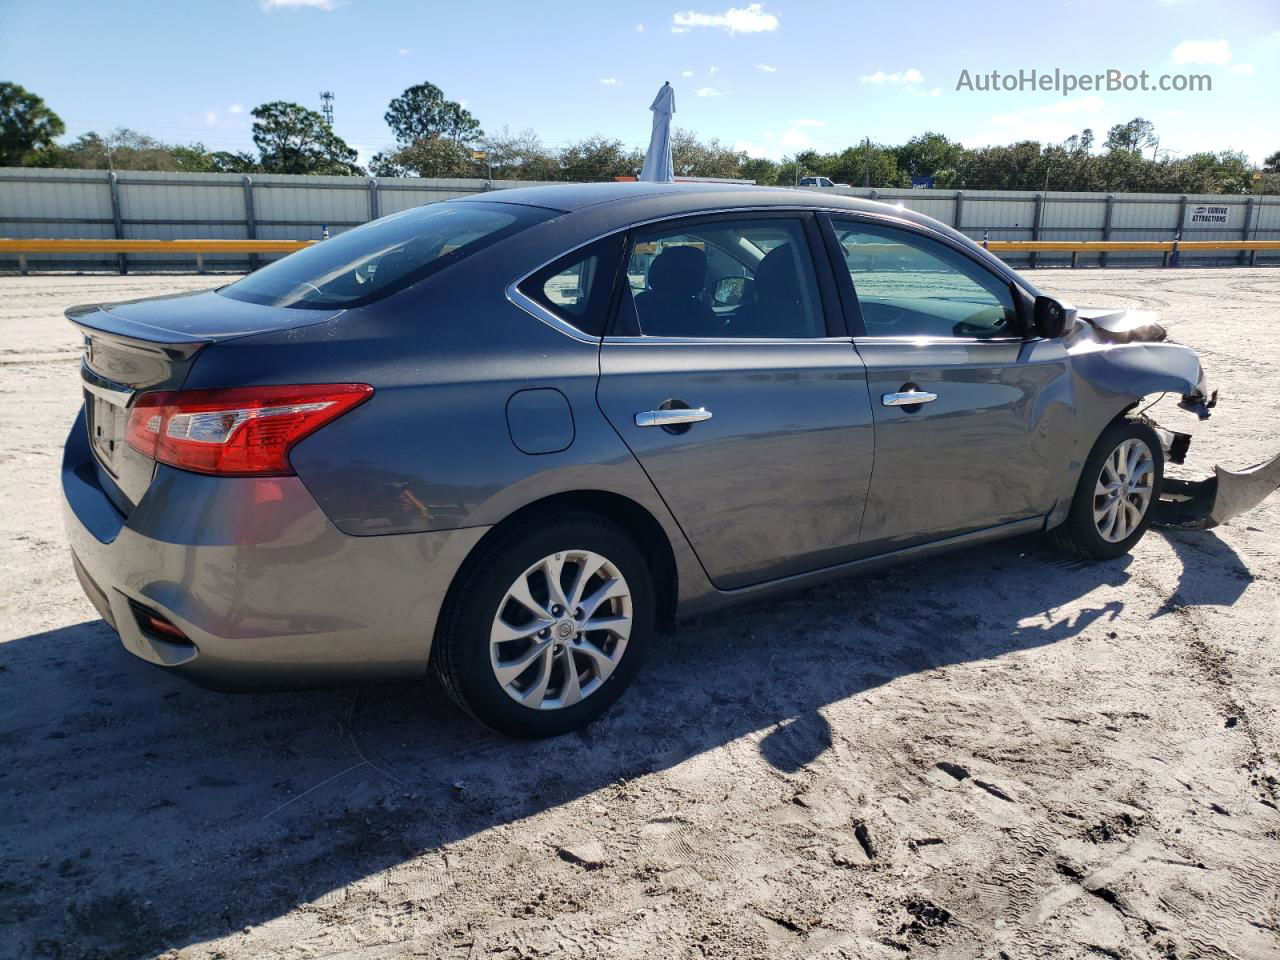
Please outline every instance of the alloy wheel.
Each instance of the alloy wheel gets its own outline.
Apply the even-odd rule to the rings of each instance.
[[[625,653],[633,621],[631,593],[620,569],[605,557],[587,550],[569,550],[549,555],[525,570],[507,590],[497,610],[490,632],[490,661],[496,681],[513,700],[531,709],[553,710],[571,706],[594,694],[615,670]]]
[[[1150,448],[1143,439],[1129,438],[1120,443],[1105,460],[1095,486],[1093,505],[1095,526],[1100,536],[1108,542],[1117,543],[1132,535],[1141,523],[1150,505],[1154,489],[1155,471],[1154,457]]]

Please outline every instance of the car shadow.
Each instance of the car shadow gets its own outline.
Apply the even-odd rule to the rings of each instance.
[[[1159,530],[1180,561],[1180,573],[1177,587],[1155,613],[1154,618],[1164,616],[1187,606],[1228,606],[1236,601],[1255,578],[1231,547],[1211,531],[1186,531],[1174,529]]]
[[[822,709],[913,674],[1035,650],[1118,616],[1130,558],[1093,565],[1060,561],[1028,537],[832,583],[697,619],[656,638],[636,684],[606,716],[581,733],[551,741],[517,742],[489,733],[448,704],[434,680],[373,688],[231,696],[201,690],[129,656],[103,622],[89,622],[0,643],[0,744],[8,761],[0,770],[0,918],[0,956],[140,957],[228,935],[341,892],[373,874],[420,859],[429,875],[443,846],[679,764],[706,751],[733,743],[784,774],[796,773],[831,747],[833,736]],[[1211,546],[1171,540],[1184,565],[1182,603],[1225,602],[1234,579],[1200,593],[1199,551],[1210,550],[1215,568],[1242,566],[1216,537]]]

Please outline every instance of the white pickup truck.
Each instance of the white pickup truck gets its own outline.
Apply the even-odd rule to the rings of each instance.
[[[840,187],[848,187],[851,185],[844,183],[834,183],[830,178],[823,176],[807,176],[801,178],[799,182],[799,186],[804,187],[819,187],[823,188]]]

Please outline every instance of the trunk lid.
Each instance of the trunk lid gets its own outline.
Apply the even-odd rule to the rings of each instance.
[[[236,301],[210,291],[113,304],[76,306],[66,310],[66,317],[83,332],[84,344],[81,373],[84,395],[86,426],[100,484],[117,508],[127,517],[147,490],[155,473],[155,461],[127,445],[125,432],[133,402],[143,393],[180,389],[201,350],[217,341],[323,322],[341,312],[277,308]]]

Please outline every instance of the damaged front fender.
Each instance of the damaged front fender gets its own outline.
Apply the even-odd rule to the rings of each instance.
[[[1165,328],[1157,322],[1154,314],[1142,311],[1081,308],[1077,312],[1077,323],[1065,342],[1077,374],[1099,390],[1136,401],[1143,396],[1159,393],[1175,393],[1181,397],[1183,406],[1194,410],[1205,420],[1217,397],[1208,391],[1199,358],[1190,347],[1168,341]]]
[[[1165,477],[1161,498],[1155,507],[1153,523],[1161,527],[1187,529],[1209,529],[1257,506],[1280,488],[1280,454],[1268,461],[1238,472],[1215,466],[1213,476],[1198,482]]]
[[[1078,374],[1105,393],[1137,399],[1148,394],[1170,392],[1181,396],[1180,405],[1206,420],[1217,401],[1217,392],[1208,390],[1200,363],[1193,349],[1171,342],[1153,314],[1138,311],[1080,308],[1076,325],[1066,341]],[[1162,495],[1154,510],[1153,523],[1159,526],[1184,529],[1209,529],[1257,506],[1280,488],[1280,454],[1269,460],[1239,472],[1215,466],[1213,476],[1196,481],[1165,477]],[[1182,463],[1191,439],[1188,434],[1168,431],[1154,424],[1170,462]]]

